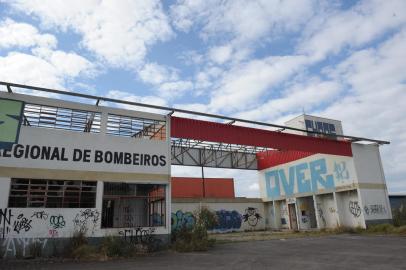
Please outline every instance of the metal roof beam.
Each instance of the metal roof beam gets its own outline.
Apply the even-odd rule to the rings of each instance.
[[[220,119],[239,122],[258,125],[277,128],[291,130],[316,134],[327,135],[321,132],[311,131],[279,125],[262,122],[230,117],[228,116],[193,111],[189,110],[172,108],[171,107],[161,106],[129,101],[110,98],[99,96],[59,90],[41,87],[26,85],[0,81],[0,85],[5,85],[8,89],[12,87],[21,88],[58,94],[90,99],[103,101],[116,103],[121,104],[131,105],[155,109],[159,110],[170,111],[188,114]],[[380,144],[389,144],[388,141],[377,140],[359,137],[342,135],[336,135],[336,137],[348,139],[355,139],[365,141],[374,142]]]

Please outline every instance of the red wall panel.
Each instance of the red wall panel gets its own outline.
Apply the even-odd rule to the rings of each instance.
[[[275,166],[304,158],[316,154],[314,153],[309,152],[293,151],[285,151],[269,150],[271,151],[260,152],[256,154],[257,158],[258,171],[259,170],[261,170]]]
[[[228,143],[233,144],[273,148],[278,149],[317,153],[321,153],[348,156],[352,156],[351,146],[350,142],[303,136],[266,130],[226,124],[212,122],[199,120],[176,117],[171,117],[171,137],[178,138],[192,139],[206,141]]]
[[[205,193],[205,197],[210,198],[233,198],[235,197],[234,188],[234,182],[232,178],[227,179],[221,178],[206,178],[204,181]]]
[[[171,184],[171,192],[172,198],[204,198],[202,197],[211,198],[235,198],[234,189],[234,182],[232,178],[204,178],[204,185],[203,184],[203,178],[181,177],[172,177]],[[204,192],[203,192],[203,186],[204,186]]]
[[[202,179],[198,178],[176,177],[172,177],[171,184],[171,190],[172,198],[188,198],[203,197]]]

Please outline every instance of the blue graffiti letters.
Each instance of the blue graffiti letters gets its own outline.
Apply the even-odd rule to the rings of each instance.
[[[180,210],[179,209],[176,213],[172,213],[171,216],[171,223],[172,231],[180,230],[184,228],[187,229],[191,229],[195,224],[195,218],[192,213],[188,212],[183,212]]]
[[[240,229],[242,221],[242,216],[236,211],[235,210],[231,211],[223,210],[216,211],[216,212],[218,224],[213,228],[216,230],[222,230],[220,231],[229,230],[236,230]]]
[[[328,174],[327,170],[326,159],[322,158],[309,162],[304,162],[291,166],[286,169],[277,169],[265,172],[265,186],[268,197],[272,198],[276,198],[282,195],[291,196],[295,193],[317,192],[320,189],[334,189],[335,185],[334,182],[334,178],[332,174]]]

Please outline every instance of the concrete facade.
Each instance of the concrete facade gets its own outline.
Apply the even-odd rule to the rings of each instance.
[[[193,226],[195,219],[195,214],[200,208],[205,207],[216,213],[218,223],[216,227],[210,230],[211,233],[223,233],[237,231],[241,231],[264,230],[268,221],[267,216],[264,210],[264,205],[261,199],[237,198],[229,199],[225,198],[173,198],[172,201],[171,225],[173,230],[177,230],[183,226]]]
[[[183,226],[192,226],[195,221],[195,213],[203,206],[215,212],[219,223],[210,233],[272,229],[306,230],[320,228],[334,228],[339,226],[362,227],[377,223],[389,222],[392,218],[386,185],[378,146],[352,143],[352,156],[316,154],[259,171],[261,199],[233,198],[171,198],[171,159],[170,116],[114,108],[11,93],[0,93],[0,98],[24,101],[28,110],[25,114],[24,125],[20,128],[18,142],[10,149],[0,149],[0,257],[29,256],[32,246],[38,246],[46,256],[65,244],[75,233],[81,232],[94,242],[105,236],[123,237],[130,242],[156,241],[163,245],[167,244],[171,232]],[[342,133],[341,123],[335,130]]]
[[[379,153],[378,145],[367,145],[352,143],[353,157],[316,154],[297,160],[276,166],[260,171],[260,186],[261,196],[269,210],[270,218],[269,229],[286,229],[301,230],[321,228],[334,228],[339,226],[350,227],[364,227],[374,224],[391,222],[392,216],[385,180]]]
[[[0,150],[0,257],[28,256],[32,245],[39,245],[44,255],[52,253],[55,248],[79,231],[84,233],[87,237],[97,239],[106,236],[124,237],[130,241],[143,241],[152,234],[164,244],[168,242],[170,231],[170,154],[169,118],[161,115],[64,101],[18,94],[0,93],[0,98],[20,100],[42,111],[42,117],[50,110],[54,115],[38,120],[46,123],[40,128],[33,123],[21,126],[19,141],[11,150]],[[112,115],[117,118],[122,117],[128,121],[160,122],[162,126],[163,134],[161,139],[143,136],[133,137],[118,136],[108,133],[119,125],[109,119]],[[86,113],[93,122],[94,115],[100,115],[99,129],[95,132],[85,132],[74,126],[74,117],[81,117]],[[106,183],[115,188],[114,192],[120,191],[117,187],[131,187],[134,192],[131,199],[124,200],[124,196],[106,196],[104,189]],[[68,127],[54,121],[52,127],[47,128],[47,118],[62,119],[71,118]],[[139,223],[125,215],[127,210],[138,214]],[[113,204],[110,213],[117,213],[106,219],[106,204]],[[135,199],[143,202],[145,208],[133,209]],[[161,198],[160,205],[151,201],[159,196],[154,194],[159,191]],[[58,207],[52,206],[50,199],[58,200]],[[156,210],[162,220],[155,222]],[[63,108],[63,116],[56,108]],[[89,202],[85,202],[85,196],[90,197]],[[120,220],[127,217],[127,224]],[[11,206],[23,203],[23,207]],[[79,207],[88,204],[92,207]],[[79,198],[74,203],[70,200]],[[67,130],[57,129],[61,126]]]

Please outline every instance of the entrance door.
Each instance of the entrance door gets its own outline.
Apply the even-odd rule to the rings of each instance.
[[[292,204],[288,204],[289,213],[290,227],[293,230],[298,230],[297,218],[296,211],[296,204],[294,203]]]

